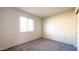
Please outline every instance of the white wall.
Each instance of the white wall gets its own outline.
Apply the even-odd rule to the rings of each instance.
[[[0,8],[0,50],[8,48],[13,46],[27,42],[32,40],[35,39],[42,37],[42,33],[41,24],[41,19],[37,17],[30,15],[16,9],[12,8]],[[20,21],[20,16],[31,17],[35,19],[35,31],[33,32],[23,32],[25,33],[20,32],[20,23],[19,25]]]
[[[77,18],[77,48],[79,52],[79,13],[78,11]]]
[[[43,34],[44,38],[48,38],[49,39],[58,41],[63,42],[68,44],[72,44],[72,45],[76,46],[75,41],[75,21],[74,10],[69,10],[71,11],[67,11],[57,14],[54,15],[46,18],[43,20]]]

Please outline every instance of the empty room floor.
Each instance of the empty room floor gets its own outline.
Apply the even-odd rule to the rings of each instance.
[[[76,51],[76,48],[71,45],[59,42],[51,40],[45,39],[36,39],[38,40],[34,40],[20,45],[13,47],[9,48],[3,51]]]

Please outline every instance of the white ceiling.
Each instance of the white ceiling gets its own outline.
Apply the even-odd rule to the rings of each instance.
[[[57,13],[63,12],[64,11],[74,9],[71,7],[17,7],[17,9],[19,9],[25,12],[29,13],[33,15],[38,16],[42,18],[52,15],[53,15]]]

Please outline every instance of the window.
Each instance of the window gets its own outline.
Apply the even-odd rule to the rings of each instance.
[[[20,32],[27,32],[34,31],[34,20],[30,18],[20,16]]]

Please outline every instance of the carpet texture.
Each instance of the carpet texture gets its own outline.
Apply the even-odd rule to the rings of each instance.
[[[27,43],[22,44],[8,49],[4,50],[5,51],[76,51],[77,49],[71,45],[59,42],[51,40],[45,39],[37,39],[39,40],[34,40]]]

